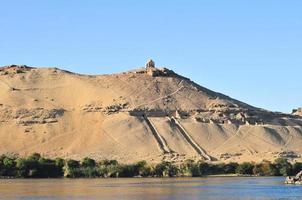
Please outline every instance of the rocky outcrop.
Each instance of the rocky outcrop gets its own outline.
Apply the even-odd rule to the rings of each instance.
[[[114,102],[113,104],[106,106],[102,107],[104,106],[88,104],[83,107],[82,110],[86,112],[101,112],[107,115],[108,115],[124,111],[129,107],[128,103],[120,102]]]
[[[30,70],[35,68],[31,67],[30,67],[26,65],[8,65],[6,66],[0,67],[0,73],[1,75],[16,74],[24,73]]]
[[[40,108],[24,109],[26,108],[16,109],[17,110],[7,107],[9,108],[0,109],[0,118],[1,118],[0,122],[4,122],[15,121],[16,124],[27,126],[34,124],[57,123],[59,117],[63,116],[63,115],[65,111],[64,109],[50,109]]]
[[[285,184],[293,184],[302,185],[302,171],[300,172],[294,177],[287,177],[285,181]]]
[[[301,116],[302,118],[302,108],[297,108],[299,109],[293,109],[293,110],[292,114],[295,115]]]

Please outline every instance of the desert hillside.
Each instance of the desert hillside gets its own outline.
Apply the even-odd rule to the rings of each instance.
[[[118,74],[89,76],[74,73],[54,68],[35,68],[13,65],[0,68],[0,153],[27,155],[36,152],[49,157],[60,157],[80,159],[86,156],[98,159],[115,159],[122,162],[132,162],[140,160],[146,160],[150,162],[157,162],[164,160],[179,162],[188,159],[231,162],[272,160],[278,157],[286,157],[293,160],[301,160],[302,146],[302,121],[301,112],[292,115],[272,112],[257,108],[202,87],[166,68],[155,68],[152,62],[145,67],[135,70]]]

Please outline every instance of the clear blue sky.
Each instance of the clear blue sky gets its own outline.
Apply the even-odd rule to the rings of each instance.
[[[32,66],[54,66],[80,73],[91,74],[98,74],[118,72],[142,66],[148,58],[153,58],[159,66],[168,67],[181,74],[190,78],[201,85],[259,107],[276,111],[290,112],[292,108],[302,106],[302,0],[258,0],[235,1],[231,0],[219,1],[209,0],[205,1],[199,0],[118,0],[0,0],[0,65],[15,64],[24,64]]]

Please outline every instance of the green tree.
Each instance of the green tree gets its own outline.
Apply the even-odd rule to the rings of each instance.
[[[199,164],[194,161],[189,159],[190,160],[186,160],[183,164],[180,165],[180,170],[179,170],[182,176],[191,177],[189,176],[195,177],[199,177],[201,174],[199,167]]]
[[[63,167],[64,169],[65,160],[61,158],[56,158],[55,160],[55,164],[57,172],[58,175],[59,173],[59,177],[60,177],[64,176],[64,172]]]
[[[238,165],[237,169],[236,167],[236,172],[237,174],[248,175],[252,175],[253,173],[253,167],[254,167],[252,163],[248,162],[244,162],[244,163]]]
[[[94,167],[87,167],[83,168],[80,168],[81,172],[80,174],[86,178],[95,178],[100,176],[99,173],[98,168]]]
[[[253,171],[253,174],[258,176],[262,176],[263,174],[261,168],[261,164],[255,164],[252,171]]]
[[[209,164],[203,161],[201,161],[198,163],[199,167],[200,174],[201,176],[208,175],[210,170],[209,171],[210,167]]]
[[[302,163],[301,162],[297,162],[293,164],[295,165],[292,166],[293,170],[292,171],[292,175],[296,175],[297,174],[301,171],[302,171]]]
[[[129,164],[125,165],[120,165],[119,170],[120,168],[118,176],[121,177],[133,177],[138,175],[138,173],[136,169],[135,165]]]
[[[236,168],[238,167],[238,163],[230,162],[232,163],[225,164],[224,171],[225,174],[235,174],[236,172]]]
[[[180,165],[180,170],[181,176],[188,177],[192,176],[192,174],[190,170],[190,167],[193,162],[194,164],[194,161],[191,162],[191,160],[186,160],[185,162]]]
[[[169,162],[164,161],[160,163],[155,166],[155,175],[159,177],[170,177],[177,176],[179,171],[179,169],[171,163]]]
[[[80,171],[79,169],[80,165],[79,161],[74,160],[72,159],[68,159],[70,160],[66,160],[63,168],[64,172],[64,177],[79,177],[80,175]]]
[[[29,160],[38,161],[41,157],[42,156],[38,153],[34,153],[27,158]]]
[[[169,163],[164,161],[156,165],[154,171],[156,176],[161,177],[167,177],[168,175],[168,169]]]
[[[105,177],[118,177],[121,170],[120,166],[116,160],[109,160],[105,159],[107,160],[103,160],[98,163],[98,172],[100,176]]]
[[[39,177],[39,166],[40,168],[39,160],[41,157],[41,155],[37,153],[34,153],[27,158],[25,163],[23,164],[26,164],[26,168],[28,171],[27,177],[28,175],[28,177],[37,178]]]
[[[172,164],[170,166],[169,164],[168,173],[169,177],[177,177],[179,174],[179,168],[176,166]]]
[[[105,166],[114,165],[118,165],[118,161],[114,160],[108,160],[106,159],[99,162],[100,167],[101,166],[104,165]]]
[[[16,160],[16,164],[17,172],[16,176],[20,178],[24,178],[28,177],[29,171],[29,167],[26,159],[24,158],[19,158]]]
[[[275,165],[270,162],[270,161],[265,160],[261,162],[260,165],[260,171],[261,175],[268,176],[274,176],[278,174],[278,170],[277,170]]]
[[[63,167],[65,162],[66,161],[62,158],[55,158],[55,165],[58,167]]]
[[[7,169],[13,169],[11,168],[15,167],[15,159],[10,157],[5,157],[3,160],[3,166]]]
[[[95,160],[91,159],[92,158],[85,157],[81,162],[82,167],[89,168],[93,168],[97,165],[96,164]]]
[[[212,174],[210,175],[217,174],[224,174],[225,172],[225,164],[223,163],[219,163],[217,164],[209,164],[208,167],[209,165],[208,170],[208,174]]]
[[[151,175],[151,167],[149,166],[148,165],[146,161],[140,161],[136,163],[135,166],[135,172],[136,176],[141,176],[146,177]]]
[[[286,160],[288,159],[283,158],[279,158],[274,161],[276,162],[274,162],[278,171],[278,174],[276,175],[286,176],[291,174],[292,172],[292,165]]]
[[[1,156],[0,160],[1,168],[0,172],[0,176],[7,176],[11,177],[15,176],[15,167],[16,163],[15,160],[16,158],[8,156],[2,155],[4,156]]]
[[[53,178],[60,177],[62,174],[60,168],[57,167],[56,164],[55,160],[48,159],[44,158],[40,158],[39,161],[39,165],[38,165],[36,177],[41,178]]]

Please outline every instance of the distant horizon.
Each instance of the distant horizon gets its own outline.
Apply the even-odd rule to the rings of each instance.
[[[296,0],[286,2],[270,0],[266,1],[256,0],[252,2],[230,0],[221,2],[207,1],[190,1],[176,0],[158,1],[112,0],[70,1],[66,0],[40,1],[36,0],[18,1],[2,1],[0,16],[0,21],[2,30],[0,34],[0,66],[12,63],[19,63],[31,66],[47,66],[61,68],[83,74],[111,74],[143,66],[148,58],[153,58],[157,66],[165,66],[203,86],[259,108],[289,113],[295,108],[302,107],[302,83],[301,79],[302,69],[302,1]]]

